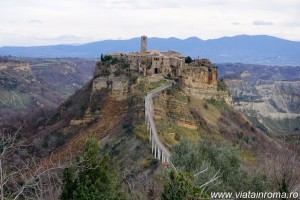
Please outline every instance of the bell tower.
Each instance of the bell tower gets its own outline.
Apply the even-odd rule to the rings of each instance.
[[[145,53],[147,50],[147,36],[143,35],[142,37],[141,35],[141,46],[140,53]]]

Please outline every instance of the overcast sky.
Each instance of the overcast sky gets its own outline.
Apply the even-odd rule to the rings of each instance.
[[[0,0],[0,46],[8,46],[23,45],[27,46],[36,45],[83,43],[107,39],[128,39],[145,34],[149,37],[177,37],[182,39],[194,36],[204,39],[210,39],[241,34],[256,35],[264,34],[291,40],[300,41],[300,0]]]

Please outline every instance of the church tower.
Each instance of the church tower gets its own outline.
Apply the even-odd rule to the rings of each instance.
[[[140,53],[145,53],[147,50],[147,36],[143,35],[142,37],[141,35],[141,46]]]

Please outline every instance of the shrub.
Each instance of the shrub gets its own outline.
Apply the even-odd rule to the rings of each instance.
[[[225,142],[220,145],[217,145],[205,139],[195,144],[188,142],[185,138],[177,144],[173,146],[173,153],[171,158],[172,162],[177,169],[183,171],[195,174],[203,170],[207,169],[206,172],[198,176],[195,180],[198,185],[202,185],[208,181],[220,170],[218,174],[221,177],[215,182],[216,186],[209,190],[208,192],[217,191],[228,191],[235,192],[244,190],[245,191],[249,191],[254,188],[256,188],[255,192],[256,191],[261,191],[262,188],[267,188],[267,183],[261,178],[264,176],[258,176],[252,177],[243,169],[242,165],[241,156],[239,150],[235,147],[230,144]],[[255,187],[254,183],[259,183],[265,186],[260,188]]]
[[[208,104],[205,102],[203,106],[207,111],[208,109]]]
[[[129,80],[130,84],[135,84],[138,78],[138,74],[134,73],[131,73],[130,76]]]
[[[60,199],[64,200],[75,199],[92,200],[101,199],[118,200],[125,199],[124,195],[120,188],[121,186],[115,173],[113,173],[109,164],[109,158],[105,156],[101,158],[98,157],[99,153],[99,148],[98,141],[94,139],[88,139],[84,146],[84,151],[82,157],[74,167],[70,167],[65,169],[63,175],[63,184]]]
[[[222,78],[219,82],[218,80],[217,86],[217,90],[220,91],[228,91],[228,87],[223,79]]]
[[[185,59],[185,63],[189,64],[190,63],[193,61],[191,57],[189,56],[188,55]]]

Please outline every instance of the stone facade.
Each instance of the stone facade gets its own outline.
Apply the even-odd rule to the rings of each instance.
[[[118,52],[110,54],[109,55],[116,59],[130,64],[130,69],[133,70],[141,71],[146,75],[154,75],[152,74],[160,75],[168,77],[175,77],[180,75],[180,72],[185,65],[185,58],[186,57],[175,51],[170,50],[166,52],[163,52],[156,50],[147,51],[147,37],[142,35],[141,40],[141,52],[131,52],[127,54],[126,53]]]

